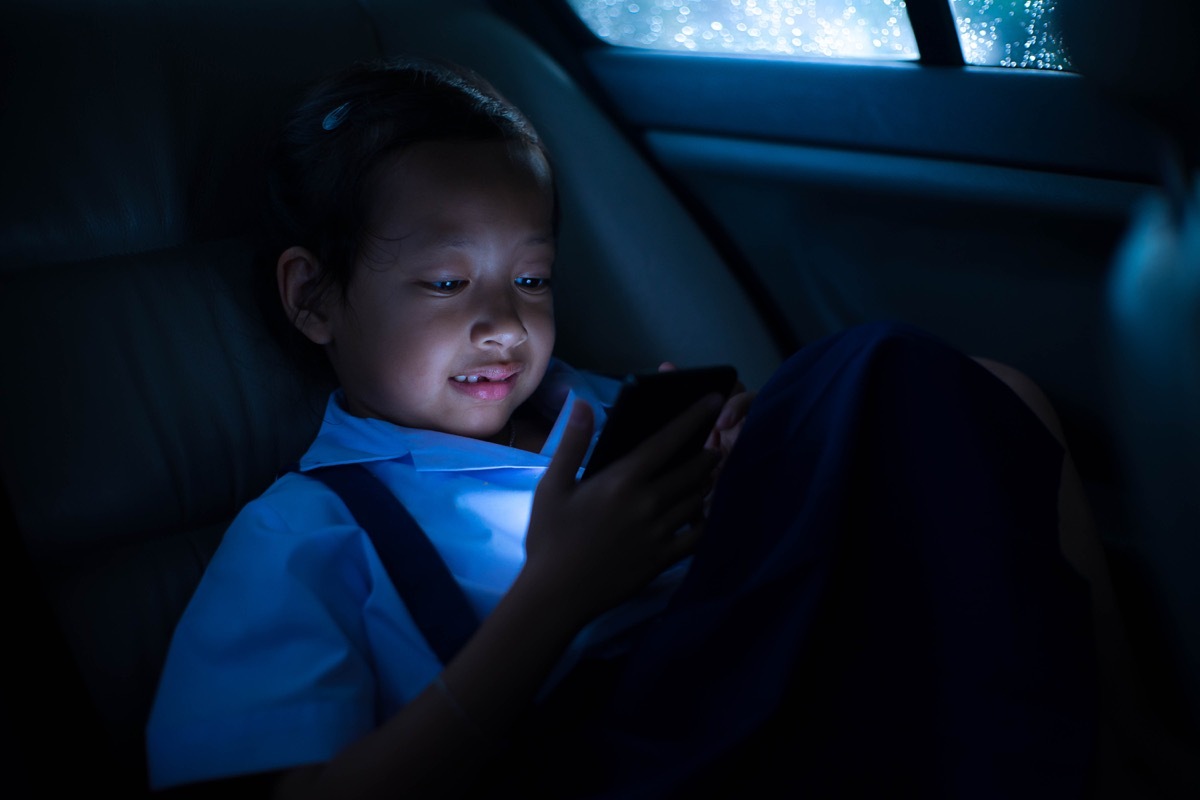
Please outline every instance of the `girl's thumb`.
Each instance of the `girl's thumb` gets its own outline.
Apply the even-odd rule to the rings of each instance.
[[[558,447],[542,480],[566,487],[574,484],[576,475],[588,450],[592,434],[594,419],[593,412],[588,402],[576,400],[570,410],[568,420]]]

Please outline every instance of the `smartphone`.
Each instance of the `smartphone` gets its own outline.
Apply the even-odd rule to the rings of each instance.
[[[716,393],[728,399],[736,384],[737,372],[732,366],[719,365],[642,374],[632,374],[626,377],[617,399],[608,412],[607,421],[588,461],[584,474],[585,478],[627,453],[707,394]],[[702,448],[709,432],[706,428],[698,432],[679,450],[671,464],[681,463]]]

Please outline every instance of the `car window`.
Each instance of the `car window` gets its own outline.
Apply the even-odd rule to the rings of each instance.
[[[845,58],[914,61],[921,56],[904,0],[569,0],[569,4],[597,37],[612,45],[685,52],[801,58]],[[1055,69],[1070,67],[1058,34],[1054,12],[1056,0],[953,0],[953,11],[965,63],[976,65]]]
[[[1070,60],[1062,41],[1056,13],[1056,0],[952,0],[964,59],[968,64],[995,66],[1062,70],[1071,68]]]

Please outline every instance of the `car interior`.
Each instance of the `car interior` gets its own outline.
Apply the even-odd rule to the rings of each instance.
[[[1197,193],[1197,12],[1189,3],[1058,2],[1073,69],[1045,70],[970,65],[963,58],[950,2],[906,0],[919,57],[886,61],[693,54],[614,46],[591,32],[566,0],[175,0],[8,0],[0,11],[0,319],[5,383],[0,398],[0,473],[5,521],[3,568],[10,629],[2,713],[11,796],[54,797],[83,788],[146,797],[144,725],[173,627],[233,515],[303,451],[317,429],[330,380],[297,371],[287,344],[265,321],[275,254],[262,253],[263,153],[284,112],[310,82],[353,61],[413,53],[451,59],[477,69],[530,116],[554,155],[562,215],[555,285],[559,356],[578,366],[616,374],[672,361],[684,367],[731,363],[754,389],[798,346],[859,322],[896,318],[925,328],[968,353],[1006,363],[1030,377],[1052,399],[1088,494],[1103,556],[1092,579],[1104,680],[1104,721],[1094,782],[1096,797],[1192,797],[1200,791],[1200,346],[1200,197]]]

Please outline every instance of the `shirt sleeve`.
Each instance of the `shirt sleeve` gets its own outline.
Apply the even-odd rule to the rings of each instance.
[[[377,588],[362,532],[328,508],[338,500],[309,491],[308,507],[293,509],[319,521],[311,530],[294,531],[283,514],[264,496],[246,506],[231,526],[174,633],[147,728],[147,754],[152,788],[323,762],[376,726],[377,688],[364,608]]]

